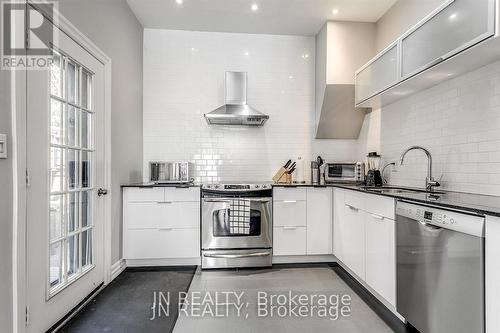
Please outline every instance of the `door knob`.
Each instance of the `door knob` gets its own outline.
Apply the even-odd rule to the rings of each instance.
[[[108,194],[108,190],[107,189],[99,188],[97,192],[98,196],[106,195]]]

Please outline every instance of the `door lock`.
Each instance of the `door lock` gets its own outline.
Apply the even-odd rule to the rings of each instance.
[[[99,188],[97,192],[98,196],[106,195],[108,194],[108,190],[107,189]]]

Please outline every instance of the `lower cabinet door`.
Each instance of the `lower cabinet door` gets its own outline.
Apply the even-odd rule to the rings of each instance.
[[[283,227],[273,227],[273,255],[306,255],[306,227],[294,227],[287,226]]]
[[[328,188],[307,188],[307,255],[324,255],[333,253],[332,246],[332,189],[327,187]]]
[[[395,221],[374,214],[366,213],[366,276],[365,280],[367,284],[392,305],[396,306],[396,291],[395,236]]]
[[[365,212],[355,207],[346,204],[345,206],[344,213],[343,234],[338,236],[343,238],[342,260],[346,266],[350,268],[357,276],[364,280],[365,278]]]
[[[127,230],[125,253],[125,259],[155,259],[178,258],[194,258],[200,256],[200,236],[199,229],[180,229],[167,228],[163,229],[145,229]]]

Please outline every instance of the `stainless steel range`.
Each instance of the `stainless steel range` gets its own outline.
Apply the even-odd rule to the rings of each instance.
[[[212,184],[202,186],[202,269],[244,267],[267,267],[272,265],[272,186],[268,184]]]

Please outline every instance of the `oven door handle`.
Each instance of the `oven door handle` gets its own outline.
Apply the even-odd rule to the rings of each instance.
[[[270,256],[272,252],[256,252],[258,253],[238,254],[204,254],[204,257],[211,258],[216,258],[235,259],[241,258],[256,257],[261,257]]]
[[[233,201],[231,200],[236,200],[240,199],[241,200],[245,200],[253,202],[267,203],[272,201],[272,199],[270,198],[247,198],[244,197],[240,198],[223,199],[219,198],[203,198],[203,202],[212,202],[221,203],[230,203]]]
[[[230,203],[232,202],[228,199],[211,198],[205,198],[204,197],[203,202],[221,203]]]

